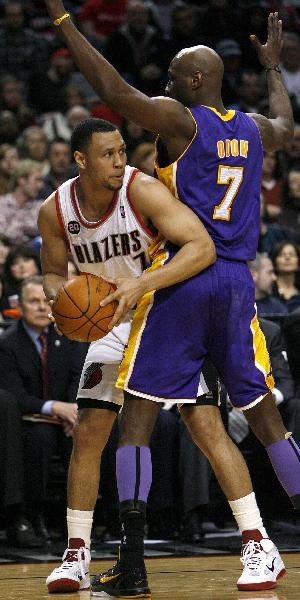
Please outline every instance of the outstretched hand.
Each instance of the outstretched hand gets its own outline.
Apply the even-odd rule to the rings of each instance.
[[[278,19],[278,12],[270,13],[268,19],[268,37],[266,42],[263,46],[255,35],[250,36],[251,41],[255,48],[257,52],[259,60],[262,66],[266,67],[276,65],[278,64],[281,50],[283,45],[282,34],[282,21]]]
[[[146,291],[142,277],[119,277],[118,279],[112,280],[105,278],[109,282],[117,286],[116,290],[100,302],[100,306],[103,307],[113,301],[118,301],[118,306],[114,315],[109,325],[109,331],[122,322],[128,311],[135,307],[136,304],[139,299]]]

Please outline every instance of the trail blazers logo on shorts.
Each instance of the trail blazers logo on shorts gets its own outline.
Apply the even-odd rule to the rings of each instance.
[[[84,384],[81,389],[91,389],[95,387],[101,382],[103,374],[102,371],[101,367],[102,367],[104,363],[92,363],[92,364],[88,366],[83,375],[84,380]]]

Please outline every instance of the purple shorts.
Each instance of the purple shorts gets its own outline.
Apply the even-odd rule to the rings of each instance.
[[[259,402],[274,386],[269,357],[266,347],[265,338],[258,324],[254,301],[254,286],[252,276],[246,264],[228,260],[218,259],[216,263],[201,273],[181,283],[162,290],[146,294],[139,302],[135,313],[128,345],[120,368],[117,386],[135,395],[154,400],[186,402],[194,402],[201,393],[200,379],[202,366],[206,356],[210,357],[218,371],[234,406],[243,409],[249,408]]]

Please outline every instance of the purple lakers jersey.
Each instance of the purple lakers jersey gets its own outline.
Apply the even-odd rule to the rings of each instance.
[[[263,149],[258,128],[252,119],[244,113],[231,110],[224,116],[219,114],[215,109],[200,105],[190,110],[196,125],[195,135],[183,154],[172,165],[164,166],[162,162],[163,150],[159,137],[157,141],[157,151],[155,167],[158,178],[183,202],[189,206],[199,217],[214,241],[218,256],[229,260],[247,261],[255,258],[258,243],[260,219],[260,195]]]

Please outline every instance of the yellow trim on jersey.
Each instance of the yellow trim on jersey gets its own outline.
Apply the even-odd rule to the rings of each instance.
[[[204,105],[202,105],[214,112],[220,119],[224,121],[228,121],[232,119],[235,116],[236,112],[236,111],[232,109],[228,110],[226,115],[223,115],[216,109],[210,106]]]
[[[267,350],[265,337],[259,325],[258,319],[256,313],[251,322],[251,329],[253,337],[253,345],[255,360],[255,365],[264,375],[266,384],[271,392],[275,385],[274,379],[271,372],[271,366],[268,352]]]
[[[195,124],[195,133],[186,147],[177,159],[165,167],[159,167],[157,160],[158,156],[157,147],[157,143],[160,136],[158,135],[155,142],[155,150],[154,165],[159,179],[171,192],[176,198],[179,198],[177,190],[176,180],[177,170],[177,163],[183,156],[187,151],[193,142],[198,132],[198,126],[196,121],[193,115],[189,109],[185,107],[189,113]]]
[[[126,388],[134,367],[135,361],[143,331],[146,325],[148,315],[152,306],[154,298],[155,290],[145,293],[137,303],[137,307],[134,313],[128,344],[124,354],[123,359],[119,367],[119,372],[116,384],[117,388],[122,389]],[[152,264],[146,271],[152,271],[162,266],[167,259],[169,255],[168,251],[161,250],[158,253]]]

